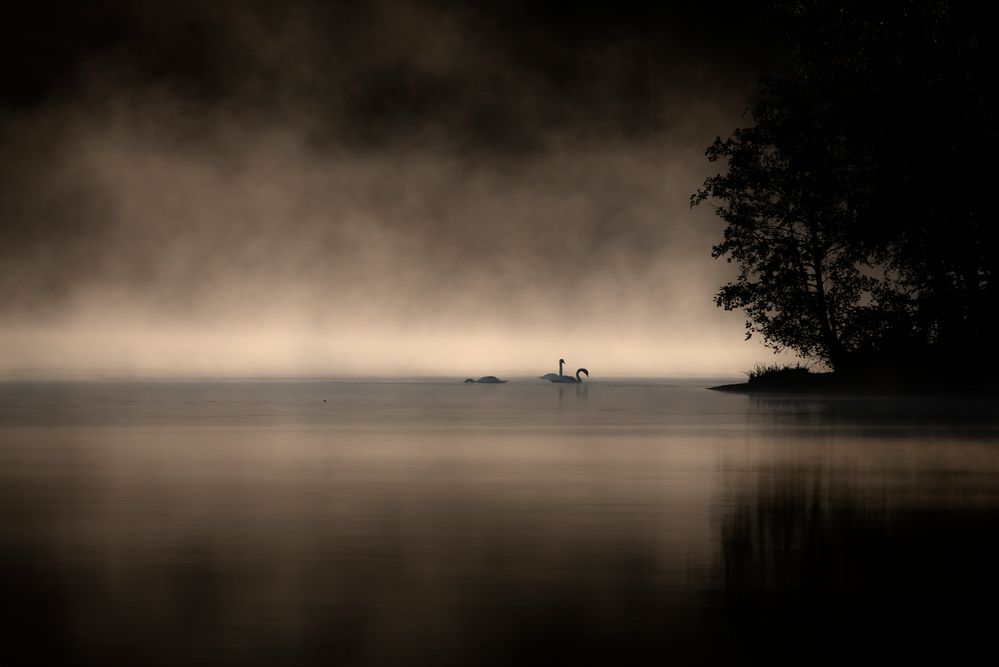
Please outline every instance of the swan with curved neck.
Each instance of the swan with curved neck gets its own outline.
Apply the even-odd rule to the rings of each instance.
[[[552,382],[561,383],[582,383],[583,381],[579,374],[585,374],[588,378],[589,374],[587,369],[583,368],[579,368],[576,372],[575,376],[560,375],[557,379],[551,380]]]
[[[551,381],[553,382],[558,381],[558,377],[562,377],[562,371],[565,361],[566,360],[559,358],[559,373],[548,373],[540,377],[540,379]]]

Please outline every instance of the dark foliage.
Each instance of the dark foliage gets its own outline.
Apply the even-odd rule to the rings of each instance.
[[[797,365],[793,366],[787,365],[781,366],[776,364],[768,365],[759,364],[755,367],[746,373],[749,384],[764,383],[770,381],[793,381],[808,376],[811,372],[807,366]]]
[[[941,0],[889,4],[796,2],[787,7],[795,46],[792,66],[780,76],[764,80],[749,106],[754,124],[716,141],[707,151],[708,160],[726,163],[726,171],[710,178],[692,198],[694,205],[710,199],[727,228],[713,254],[739,266],[738,278],[722,287],[716,298],[718,306],[747,312],[747,336],[757,332],[774,349],[790,348],[804,356],[826,362],[836,370],[910,369],[941,375],[958,366],[993,365],[991,350],[997,344],[999,201],[990,194],[999,142],[996,81],[993,70],[997,47],[986,33],[991,23],[983,10]]]

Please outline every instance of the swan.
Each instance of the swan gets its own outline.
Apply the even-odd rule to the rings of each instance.
[[[495,376],[482,376],[477,380],[469,378],[464,381],[466,383],[481,383],[490,384],[505,383],[509,380],[500,379]]]
[[[581,372],[589,376],[588,370],[584,368],[577,369],[575,377],[565,375],[561,375],[556,379],[551,380],[552,382],[559,383],[582,383]]]
[[[540,379],[546,380],[554,382],[559,381],[558,378],[562,377],[562,371],[565,360],[560,358],[559,361],[559,373],[548,373],[540,377]]]

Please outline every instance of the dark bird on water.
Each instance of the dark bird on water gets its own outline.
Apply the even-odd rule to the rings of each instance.
[[[540,377],[540,379],[552,381],[552,382],[559,381],[558,378],[563,377],[562,373],[563,366],[566,360],[559,358],[559,369],[558,373],[548,373]]]
[[[582,383],[581,372],[589,376],[588,370],[584,368],[578,368],[574,377],[565,375],[561,375],[557,378],[550,381],[558,383]]]

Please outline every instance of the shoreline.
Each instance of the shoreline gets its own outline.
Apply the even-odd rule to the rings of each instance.
[[[818,395],[867,397],[876,396],[903,397],[986,397],[999,396],[999,383],[993,380],[929,379],[911,379],[895,377],[865,377],[837,376],[832,373],[818,373],[791,378],[765,378],[752,381],[707,387],[708,390],[751,395]]]

